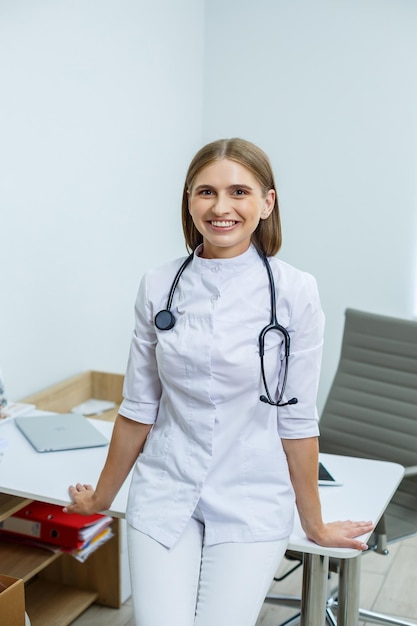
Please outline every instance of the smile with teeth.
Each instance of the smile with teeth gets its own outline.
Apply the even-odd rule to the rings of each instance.
[[[215,227],[225,228],[229,228],[233,226],[238,222],[234,221],[210,221],[211,225]]]

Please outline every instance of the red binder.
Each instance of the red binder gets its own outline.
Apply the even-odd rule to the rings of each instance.
[[[75,549],[81,548],[113,521],[111,517],[99,514],[88,516],[64,513],[61,506],[35,501],[0,523],[0,529],[2,533],[34,539],[38,541],[53,544],[64,548]]]

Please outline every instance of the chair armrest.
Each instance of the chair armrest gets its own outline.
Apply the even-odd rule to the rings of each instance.
[[[416,476],[417,474],[417,465],[413,466],[407,467],[405,469],[404,476],[407,477],[412,476]]]

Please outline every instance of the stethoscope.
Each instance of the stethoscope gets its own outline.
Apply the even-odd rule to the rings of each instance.
[[[290,354],[290,337],[288,331],[283,326],[278,323],[276,312],[275,284],[271,268],[267,258],[264,254],[259,253],[264,264],[268,275],[270,290],[270,304],[271,312],[270,323],[262,329],[259,335],[259,352],[261,364],[261,373],[266,395],[261,395],[260,400],[265,403],[275,406],[285,406],[298,403],[298,399],[294,397],[287,402],[282,403],[287,380],[288,368],[288,362]],[[272,398],[270,394],[266,378],[264,366],[264,360],[265,338],[269,331],[277,331],[282,334],[284,341],[284,373],[281,391],[280,391],[276,403]],[[185,260],[179,268],[170,288],[166,308],[158,312],[155,317],[155,326],[162,331],[166,331],[173,328],[176,320],[171,310],[172,302],[174,294],[181,276],[188,265],[191,261],[194,253],[191,253]]]

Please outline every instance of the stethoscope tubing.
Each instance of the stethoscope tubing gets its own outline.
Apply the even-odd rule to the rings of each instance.
[[[287,402],[281,404],[284,394],[287,380],[288,370],[288,364],[290,353],[290,337],[287,329],[280,324],[277,319],[276,306],[276,297],[275,282],[270,264],[266,255],[258,250],[258,253],[263,262],[267,272],[270,289],[270,323],[262,329],[259,335],[259,353],[261,361],[261,373],[266,395],[260,396],[260,400],[265,403],[276,406],[285,406],[289,404],[295,404],[298,402],[297,398],[293,398]],[[265,336],[271,330],[279,331],[282,335],[284,340],[284,373],[282,385],[277,402],[273,401],[269,391],[265,373],[263,360],[264,356]],[[175,317],[171,310],[173,298],[176,289],[180,279],[184,271],[191,261],[194,255],[194,251],[182,263],[175,276],[169,291],[166,308],[158,312],[155,316],[154,322],[156,327],[163,332],[172,329],[175,324]]]

